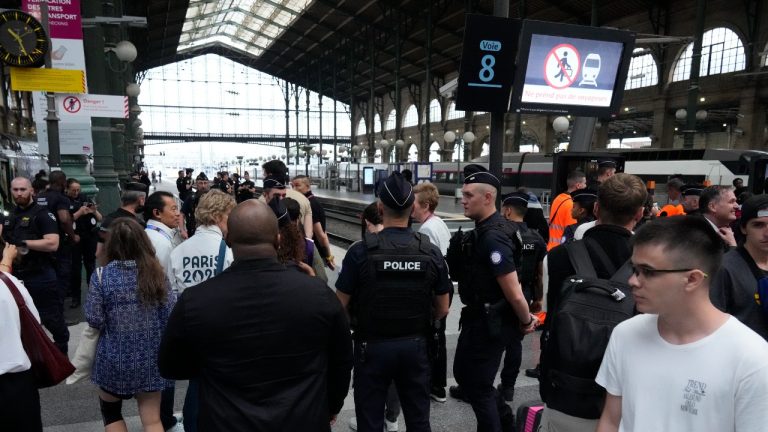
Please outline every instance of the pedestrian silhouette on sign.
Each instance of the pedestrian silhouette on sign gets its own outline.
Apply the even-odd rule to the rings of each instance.
[[[76,101],[74,99],[70,99],[69,102],[69,110],[72,111],[76,108],[75,107]]]
[[[572,73],[572,69],[567,60],[567,51],[563,51],[563,55],[561,59],[560,60],[559,67],[560,65],[560,70],[558,74],[556,74],[554,78],[560,78],[560,82],[562,82],[564,77],[565,77],[565,71],[567,70]]]

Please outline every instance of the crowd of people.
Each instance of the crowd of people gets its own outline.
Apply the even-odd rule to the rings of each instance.
[[[350,246],[340,266],[331,252],[324,212],[306,176],[289,177],[285,164],[276,159],[262,165],[263,186],[259,192],[250,177],[218,173],[213,181],[190,170],[178,171],[177,194],[150,190],[145,182],[130,182],[122,188],[120,209],[102,217],[96,205],[81,194],[79,183],[57,171],[31,179],[15,178],[10,187],[16,206],[2,224],[3,255],[0,270],[17,281],[26,302],[64,354],[70,338],[62,311],[68,295],[71,307],[80,307],[82,268],[90,281],[84,304],[87,325],[99,333],[91,374],[106,432],[126,431],[121,402],[136,398],[144,431],[321,431],[334,425],[352,383],[355,414],[348,427],[364,432],[397,431],[400,413],[408,431],[431,431],[431,401],[442,404],[450,396],[471,404],[479,432],[515,431],[515,416],[510,407],[521,366],[524,336],[541,329],[541,364],[524,372],[539,379],[543,410],[539,431],[758,431],[768,422],[768,306],[768,195],[749,196],[736,181],[733,186],[686,184],[684,176],[673,176],[668,183],[668,203],[657,209],[652,191],[634,174],[617,173],[614,161],[601,161],[594,179],[577,170],[568,175],[566,189],[553,200],[547,222],[537,197],[523,189],[499,197],[501,181],[480,164],[465,167],[462,194],[463,214],[476,224],[471,231],[452,234],[437,213],[439,190],[429,182],[416,185],[397,171],[378,184],[378,199],[361,214],[361,240]],[[8,291],[0,288],[0,425],[15,431],[42,431],[39,397],[21,339],[15,302]],[[454,298],[454,281],[462,307],[453,371],[457,385],[448,388],[447,316]],[[189,380],[180,418],[174,415],[175,380]],[[327,273],[339,266],[335,293],[327,284]],[[501,367],[501,384],[493,385]]]

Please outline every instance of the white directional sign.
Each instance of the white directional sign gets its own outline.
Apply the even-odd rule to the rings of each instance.
[[[89,119],[93,117],[120,118],[128,118],[129,110],[128,97],[124,96],[84,94],[56,94],[56,100],[58,113],[62,119],[69,118],[77,118]]]

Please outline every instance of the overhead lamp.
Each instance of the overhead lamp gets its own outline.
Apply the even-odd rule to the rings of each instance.
[[[134,44],[129,41],[123,41],[120,42],[115,46],[114,51],[118,59],[123,62],[133,62],[137,57],[137,50]]]
[[[444,141],[449,144],[453,143],[456,139],[456,134],[452,131],[446,131],[444,134]]]
[[[143,121],[139,118],[138,118],[133,122],[133,126],[139,128],[137,127],[141,127],[143,125]]]
[[[558,116],[560,117],[555,118],[552,124],[554,130],[559,133],[563,133],[567,131],[570,125],[568,118],[562,116]]]
[[[464,142],[470,144],[475,141],[476,138],[474,133],[470,131],[468,131],[464,133],[462,137]]]
[[[401,139],[399,139],[395,141],[395,145],[399,148],[403,148],[405,146],[405,142]]]
[[[138,115],[143,112],[142,111],[141,107],[138,105],[132,105],[130,108],[130,113],[133,114]]]
[[[126,87],[125,92],[126,90],[126,95],[130,97],[137,97],[139,96],[141,91],[141,87],[136,83],[129,83]]]

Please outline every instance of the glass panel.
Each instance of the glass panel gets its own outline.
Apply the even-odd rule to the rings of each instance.
[[[743,43],[735,32],[725,27],[720,27],[706,31],[702,39],[702,51],[700,76],[712,75],[744,70],[745,66],[745,53]],[[691,66],[692,42],[686,48],[677,61],[673,72],[672,81],[680,81],[689,79]]]

